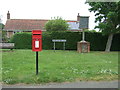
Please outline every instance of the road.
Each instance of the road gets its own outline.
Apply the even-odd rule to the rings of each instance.
[[[42,85],[40,84],[41,85],[37,84],[38,85],[34,84],[36,85],[26,84],[22,84],[8,85],[2,85],[2,88],[118,88],[118,81],[83,81],[79,82],[75,82],[63,83],[50,83]]]

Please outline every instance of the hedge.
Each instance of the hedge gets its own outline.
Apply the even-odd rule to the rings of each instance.
[[[49,50],[53,49],[53,44],[52,39],[65,39],[67,40],[66,45],[66,49],[69,50],[76,50],[77,48],[77,42],[80,41],[81,41],[82,35],[82,33],[80,32],[70,32],[66,31],[68,32],[43,32],[42,37],[42,45],[43,49],[45,49]],[[108,37],[107,35],[103,36],[102,33],[94,32],[86,32],[85,35],[85,40],[89,42],[90,42],[90,49],[93,51],[101,51],[105,50],[105,48]],[[15,34],[11,40],[11,42],[14,42],[15,44],[15,48],[18,49],[31,49],[31,43],[32,45],[31,41],[32,35],[29,33],[30,34],[26,33],[19,33]],[[119,34],[115,34],[113,38],[111,49],[111,51],[119,51],[120,49],[120,32]],[[56,43],[56,49],[63,49],[63,43]]]
[[[16,43],[15,44],[15,48],[18,49],[31,49],[32,35],[29,33],[17,33],[11,38],[10,42]]]

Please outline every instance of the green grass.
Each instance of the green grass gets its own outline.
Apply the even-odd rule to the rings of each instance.
[[[77,51],[65,51],[59,50],[55,52],[51,50],[44,50],[41,52],[39,52],[39,73],[37,76],[35,70],[35,56],[36,54],[30,50],[12,50],[14,51],[7,50],[3,50],[2,57],[2,81],[7,84],[25,83],[29,84],[30,83],[35,84],[53,82],[64,82],[80,80],[80,81],[87,80],[98,80],[96,81],[103,80],[117,80],[118,78],[118,52],[109,52],[111,53],[100,52],[80,53],[75,52]]]

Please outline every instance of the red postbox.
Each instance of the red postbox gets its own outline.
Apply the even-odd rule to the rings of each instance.
[[[37,51],[35,52],[42,51],[42,31],[40,30],[32,30],[32,51]]]

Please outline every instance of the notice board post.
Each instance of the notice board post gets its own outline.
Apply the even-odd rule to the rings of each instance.
[[[78,20],[79,24],[79,29],[82,30],[82,40],[78,42],[77,43],[77,52],[81,53],[90,52],[90,43],[86,41],[85,40],[85,29],[88,29],[89,25],[89,16],[79,16],[79,15],[78,13],[78,18],[79,22]]]

